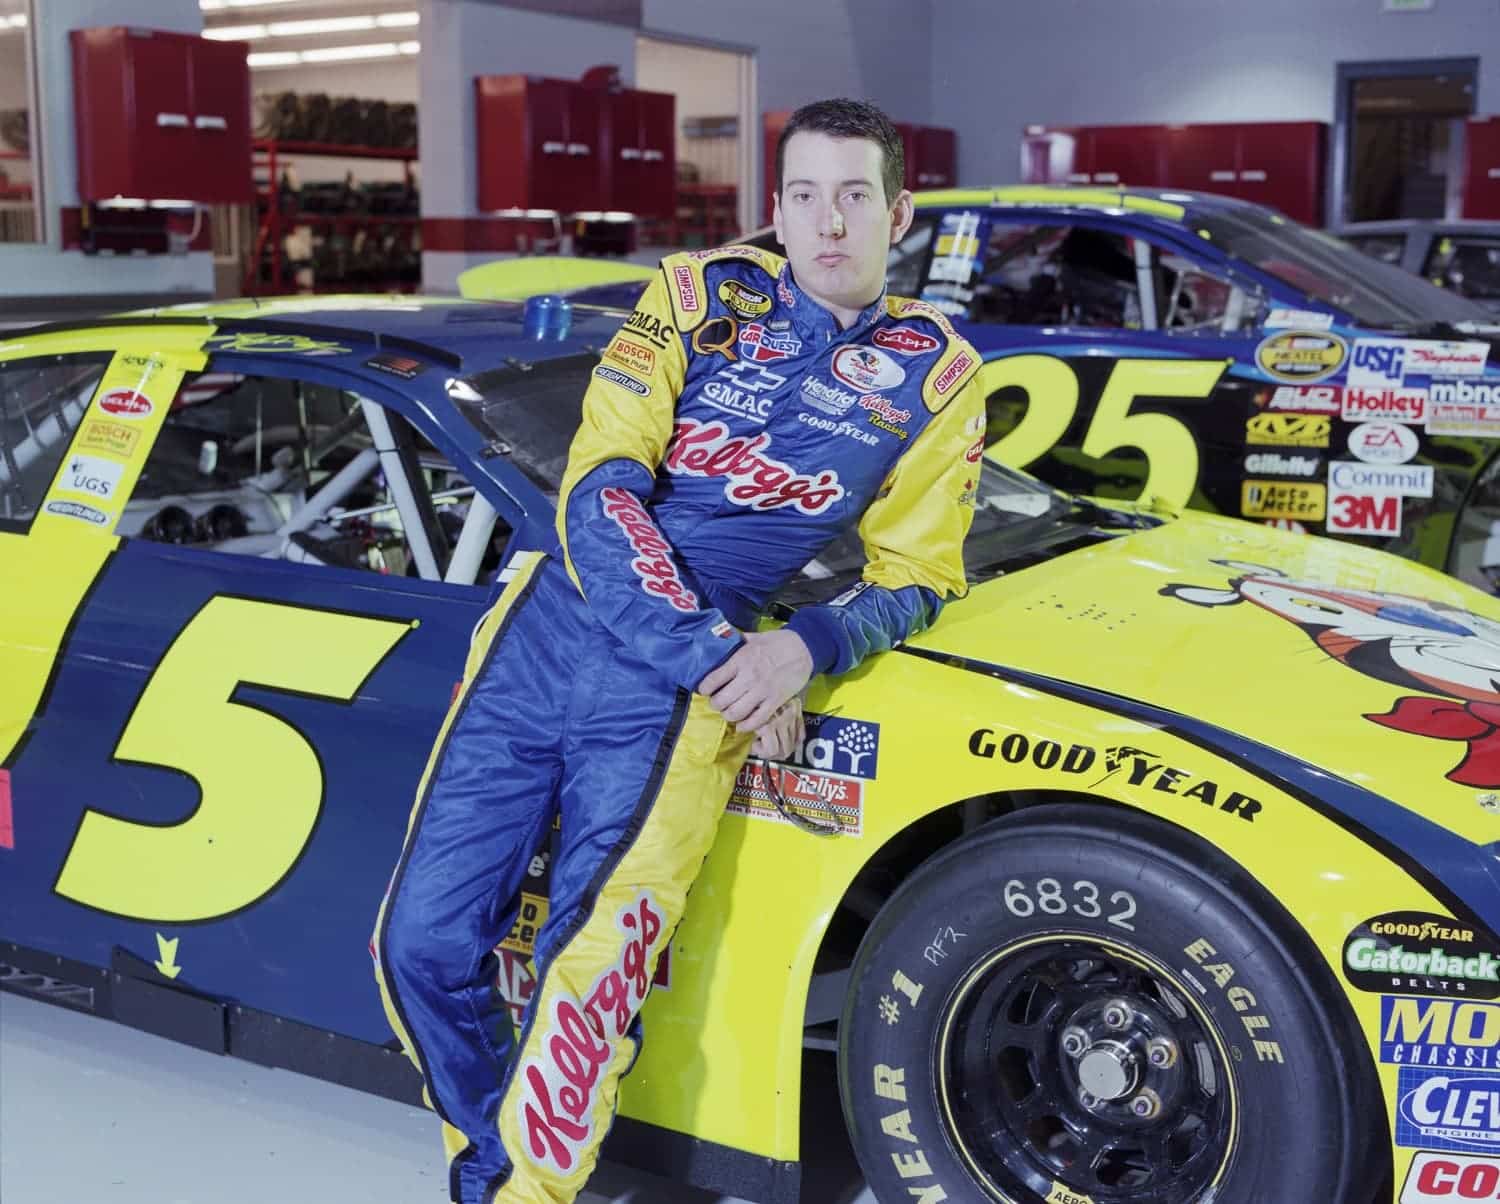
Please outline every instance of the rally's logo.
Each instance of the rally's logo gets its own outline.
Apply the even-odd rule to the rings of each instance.
[[[620,909],[615,922],[623,939],[617,964],[605,970],[578,1000],[560,988],[543,1016],[537,1018],[536,1052],[524,1060],[515,1073],[519,1085],[518,1118],[524,1138],[523,1152],[535,1165],[567,1174],[574,1170],[593,1139],[597,1127],[599,1089],[617,1045],[624,1040],[648,992],[654,967],[665,933],[661,909],[650,892],[642,890],[635,901]],[[547,985],[555,990],[561,980],[553,974]]]
[[[846,495],[835,470],[827,469],[805,474],[765,454],[772,441],[768,433],[731,437],[727,425],[719,421],[704,424],[690,418],[678,418],[663,464],[669,473],[677,475],[725,478],[725,494],[732,502],[761,512],[791,506],[807,514],[821,514]]]
[[[1176,583],[1162,588],[1161,593],[1199,606],[1223,606],[1250,602],[1302,629],[1329,658],[1379,681],[1423,693],[1398,697],[1388,712],[1364,714],[1365,719],[1400,732],[1466,744],[1461,761],[1445,775],[1449,781],[1472,787],[1500,787],[1500,624],[1463,609],[1433,600],[1294,581],[1273,568],[1217,559],[1213,563],[1237,573],[1224,589]]]
[[[689,613],[700,609],[697,597],[684,583],[672,559],[670,546],[638,499],[625,489],[610,486],[601,491],[604,513],[620,527],[631,547],[637,554],[631,565],[645,592],[664,599],[676,609]]]

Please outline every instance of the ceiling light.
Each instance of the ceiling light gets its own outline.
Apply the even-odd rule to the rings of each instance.
[[[416,26],[420,24],[420,13],[416,11],[407,11],[378,14],[375,19],[377,26],[390,28]]]
[[[277,37],[296,37],[329,33],[368,31],[376,27],[373,16],[330,18],[274,23],[268,26],[270,34]]]
[[[269,6],[295,2],[297,0],[199,0],[200,11],[217,11],[229,8],[243,8]]]
[[[245,25],[243,26],[230,26],[205,29],[202,36],[209,39],[218,40],[255,40],[262,39],[268,36],[267,25]]]
[[[396,56],[402,52],[395,43],[379,43],[311,49],[300,52],[304,63],[330,62],[388,57]]]
[[[247,64],[251,69],[299,65],[302,60],[299,52],[290,51],[288,52],[275,52],[251,53],[247,55]]]

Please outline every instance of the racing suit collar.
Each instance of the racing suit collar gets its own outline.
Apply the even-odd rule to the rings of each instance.
[[[805,292],[797,283],[789,261],[783,265],[777,283],[778,293],[784,305],[788,303],[793,324],[804,337],[812,337],[816,343],[819,336],[824,344],[856,337],[878,321],[885,311],[887,291],[884,285],[878,296],[871,304],[860,311],[855,321],[846,329],[841,329],[837,320],[831,312]]]

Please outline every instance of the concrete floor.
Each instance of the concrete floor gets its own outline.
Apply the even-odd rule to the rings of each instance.
[[[0,1200],[7,1204],[403,1204],[447,1204],[436,1119],[429,1112],[303,1076],[199,1051],[130,1028],[0,991]],[[803,1144],[819,1161],[805,1170],[803,1198],[811,1204],[875,1204],[859,1177],[840,1125],[827,1125],[837,1108],[829,1055],[812,1055],[804,1114],[825,1131],[804,1134]],[[606,1164],[577,1204],[745,1204]]]

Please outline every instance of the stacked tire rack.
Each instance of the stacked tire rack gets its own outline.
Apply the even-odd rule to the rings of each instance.
[[[342,235],[352,238],[361,232],[393,246],[400,261],[416,266],[420,261],[420,219],[415,202],[416,186],[412,168],[419,154],[415,148],[371,147],[257,138],[253,145],[257,181],[256,234],[245,264],[242,292],[247,296],[278,294],[298,290],[284,248],[285,235],[298,226],[307,226],[326,239]],[[402,163],[406,194],[413,200],[399,212],[309,211],[288,201],[302,196],[302,190],[284,191],[280,185],[285,156],[312,156],[329,158],[395,161]],[[420,269],[400,270],[394,259],[378,274],[314,282],[312,292],[414,292],[420,285]],[[258,187],[263,173],[267,187]]]

